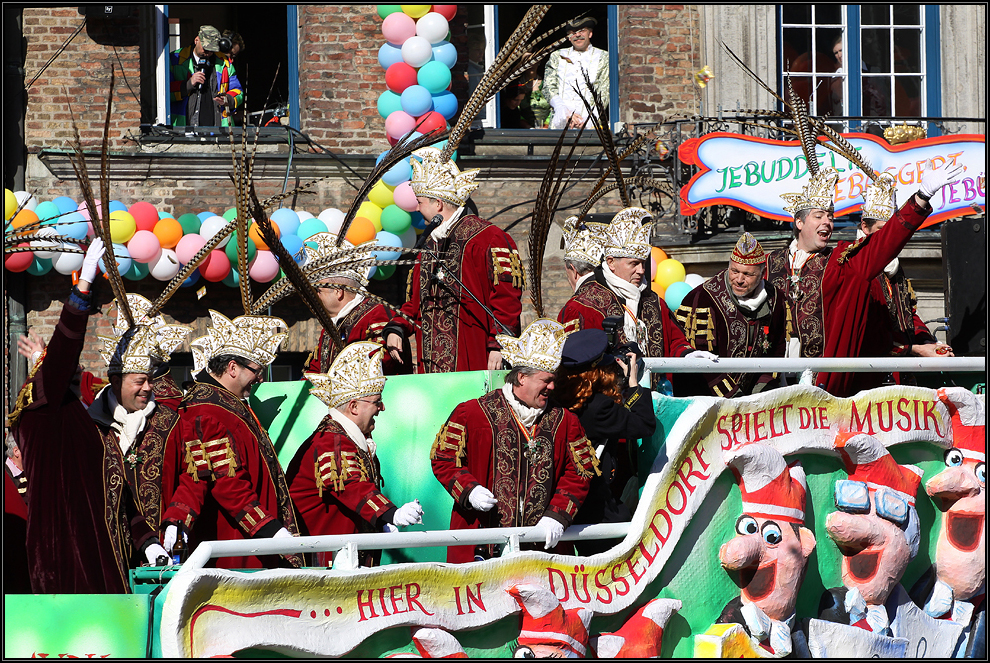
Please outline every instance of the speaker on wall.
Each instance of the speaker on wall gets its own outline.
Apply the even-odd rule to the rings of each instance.
[[[957,356],[986,356],[987,306],[987,254],[986,221],[985,216],[954,219],[943,222],[941,229],[942,251],[944,267],[944,286],[946,314],[949,319],[948,342]]]

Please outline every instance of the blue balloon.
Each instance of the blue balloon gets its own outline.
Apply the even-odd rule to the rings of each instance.
[[[452,119],[456,114],[458,110],[458,103],[455,95],[449,91],[445,90],[432,96],[434,110],[442,115],[448,121]]]
[[[428,89],[431,94],[436,94],[446,89],[451,83],[451,76],[450,69],[441,62],[428,62],[417,71],[417,80],[418,84]]]
[[[379,97],[377,103],[377,109],[379,114],[383,119],[388,117],[391,113],[402,109],[401,99],[400,95],[387,89]]]
[[[403,160],[393,166],[382,176],[382,180],[389,186],[396,186],[410,179],[412,174],[412,170],[410,165],[407,160]]]
[[[38,204],[34,211],[40,220],[46,225],[48,225],[55,222],[55,220],[61,213],[57,205],[50,201],[45,201]]]
[[[381,46],[378,53],[378,60],[383,69],[387,70],[392,65],[398,62],[403,62],[401,47],[399,47],[387,42]]]
[[[132,260],[130,257],[129,252],[125,245],[113,243],[113,252],[118,268],[119,274],[126,274],[131,268]],[[105,273],[106,269],[104,258],[100,258],[98,265],[101,271]]]
[[[209,218],[217,215],[210,211],[203,211],[196,214],[200,221],[204,221]]]
[[[389,151],[390,150],[386,150],[379,154],[377,158],[376,159],[376,166],[380,164],[383,159],[385,158]]]
[[[665,302],[670,310],[675,311],[680,305],[685,296],[690,293],[693,288],[684,281],[678,281],[669,285],[665,291],[664,296]]]
[[[58,234],[70,237],[74,239],[81,240],[85,238],[88,230],[88,224],[84,216],[77,212],[71,212],[59,218],[59,223],[54,227]]]
[[[432,109],[432,97],[430,91],[421,85],[412,85],[405,89],[401,95],[401,102],[402,110],[414,117],[418,117],[428,112]]]
[[[295,234],[287,234],[283,232],[280,238],[281,243],[288,253],[293,256],[294,260],[299,263],[303,260],[304,256],[301,250],[303,246],[304,240]]]
[[[127,211],[128,208],[122,202],[115,200],[111,200],[109,206],[109,212],[120,211]]]
[[[455,46],[448,41],[442,41],[431,46],[433,54],[431,60],[442,63],[449,69],[453,69],[457,61],[457,51]]]
[[[411,226],[417,229],[422,230],[426,228],[426,222],[422,214],[418,211],[413,211],[415,212],[411,212]]]
[[[198,281],[200,277],[200,273],[197,267],[190,275],[181,285],[180,287],[189,287],[193,285]]]
[[[66,196],[59,196],[52,201],[58,208],[60,213],[75,212],[78,208],[78,204],[72,199]]]
[[[163,211],[161,211],[157,214],[159,215],[159,219],[168,218],[174,218],[171,213]]]
[[[306,220],[301,223],[297,231],[297,236],[304,240],[305,240],[315,234],[328,231],[326,224],[316,217]]]
[[[400,238],[393,233],[386,231],[380,231],[376,234],[375,243],[379,245],[397,248],[402,248],[402,244]],[[375,251],[374,254],[377,260],[398,260],[401,254],[401,251]]]
[[[293,210],[288,208],[280,208],[272,213],[270,217],[271,221],[277,224],[282,236],[289,235],[295,235],[300,224],[300,220],[297,213]]]

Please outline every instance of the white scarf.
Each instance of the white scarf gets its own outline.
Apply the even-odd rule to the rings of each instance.
[[[370,437],[366,437],[360,430],[357,425],[336,408],[329,409],[329,414],[333,420],[340,424],[351,440],[361,449],[373,457],[375,456],[376,444]]]
[[[464,210],[464,206],[460,206],[453,214],[450,218],[443,221],[431,232],[431,237],[438,243],[449,235],[457,221],[459,220]]]
[[[538,417],[543,413],[545,408],[533,408],[528,406],[523,403],[512,393],[512,384],[507,382],[501,388],[502,394],[522,424],[527,428],[531,428],[535,423]]]
[[[623,328],[625,335],[629,342],[638,342],[646,337],[645,324],[633,317],[630,311],[638,311],[639,303],[642,293],[650,285],[645,281],[638,287],[619,277],[612,271],[607,262],[603,262],[602,267],[603,275],[609,287],[618,295],[626,300],[626,310],[623,317]]]
[[[764,286],[763,278],[761,279],[755,291],[755,295],[746,299],[740,297],[736,297],[738,304],[743,308],[750,311],[755,311],[760,307],[767,298],[767,292]]]
[[[844,603],[849,619],[850,626],[865,618],[872,631],[883,635],[892,636],[889,617],[885,605],[867,605],[858,588],[853,588],[847,591]]]
[[[775,657],[784,657],[792,653],[792,644],[791,633],[795,618],[793,614],[785,621],[774,620],[768,616],[756,605],[752,603],[742,604],[741,611],[752,638],[757,641],[757,646],[762,640],[767,639]]]
[[[126,455],[130,448],[137,440],[156,406],[153,393],[149,398],[149,403],[144,409],[129,413],[118,402],[110,385],[106,385],[87,410],[94,421],[116,431],[122,454]]]
[[[883,271],[890,277],[892,277],[896,274],[899,267],[899,258],[896,257],[886,265]],[[857,228],[857,240],[861,239],[868,236],[861,229]]]
[[[593,271],[579,277],[576,281],[574,287],[574,291],[575,293],[585,281],[594,276],[594,272]]]
[[[355,294],[354,298],[342,307],[338,314],[332,317],[332,322],[336,325],[359,304],[364,300],[364,296],[361,294]]]

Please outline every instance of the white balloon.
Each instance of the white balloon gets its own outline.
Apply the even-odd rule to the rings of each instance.
[[[411,248],[415,245],[417,238],[416,230],[412,225],[404,232],[399,235],[400,242],[404,248]]]
[[[158,258],[154,261],[148,264],[150,274],[156,279],[162,281],[167,281],[174,277],[179,271],[181,266],[174,250],[163,248]]]
[[[30,242],[31,247],[37,247],[34,251],[36,257],[42,259],[52,259],[56,254],[51,251],[43,250],[46,248],[56,248],[62,245],[62,241],[40,240],[35,240]],[[46,226],[39,229],[36,234],[43,236],[54,236],[58,234],[54,227]]]
[[[212,237],[229,223],[228,220],[220,216],[212,216],[202,222],[199,234],[208,242]],[[226,238],[221,241],[217,248],[224,248],[230,239],[230,234]]]
[[[302,211],[296,210],[296,213],[299,219],[300,223],[311,218],[315,218],[313,214],[303,210]]]
[[[432,57],[432,47],[430,41],[421,36],[413,36],[408,39],[402,44],[401,51],[403,59],[410,66],[416,68],[420,67],[427,63]]]
[[[26,191],[23,190],[14,192],[19,208],[27,199],[27,204],[22,208],[29,210],[34,211],[38,204],[38,200],[33,195]]]
[[[445,39],[449,29],[447,20],[443,15],[436,12],[429,12],[416,21],[416,34],[426,39],[432,44],[437,44]]]
[[[77,271],[81,269],[84,259],[84,254],[80,253],[56,253],[52,259],[53,268],[59,273],[65,275],[70,275],[73,271]],[[66,247],[72,247],[79,248],[78,245],[66,243]]]
[[[318,217],[327,226],[328,232],[332,233],[336,235],[339,231],[342,225],[345,215],[343,212],[335,208],[324,209]]]
[[[693,273],[688,273],[683,281],[693,288],[704,283],[707,279],[699,274]]]

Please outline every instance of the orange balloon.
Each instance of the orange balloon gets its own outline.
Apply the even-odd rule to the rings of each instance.
[[[183,235],[183,228],[175,218],[166,217],[158,220],[152,231],[158,239],[162,248],[172,249],[176,246]]]
[[[257,223],[253,222],[252,223],[249,229],[249,238],[255,242],[257,249],[262,250],[270,250],[262,235],[258,227]],[[275,232],[277,237],[280,237],[280,230],[276,222],[270,222]]]
[[[657,247],[651,247],[652,259],[655,264],[658,264],[669,257],[661,248]]]
[[[665,290],[659,283],[655,281],[651,281],[651,288],[658,296],[661,300],[664,298]]]
[[[39,218],[35,212],[26,208],[24,208],[13,217],[10,222],[13,228],[17,229],[30,224],[38,222]],[[25,232],[35,232],[39,228],[35,228],[30,231]]]
[[[372,221],[364,217],[356,217],[351,224],[344,238],[356,246],[375,239],[376,233],[375,227]]]

